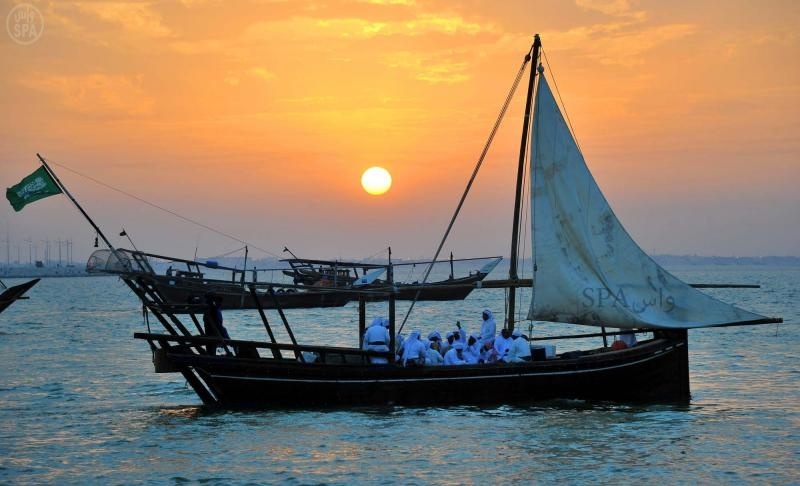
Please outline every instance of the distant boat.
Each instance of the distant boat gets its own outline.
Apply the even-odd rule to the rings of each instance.
[[[315,287],[327,287],[343,288],[348,287],[359,278],[357,274],[358,270],[358,266],[343,266],[338,261],[331,264],[328,262],[320,263],[315,260],[296,258],[281,260],[290,265],[290,269],[282,270],[282,273],[292,279],[294,284]],[[286,247],[284,251],[290,251]]]
[[[172,312],[186,313],[191,311],[193,305],[202,303],[206,294],[212,292],[221,300],[222,309],[256,309],[259,305],[265,309],[284,309],[341,307],[353,300],[364,298],[368,301],[386,300],[389,292],[393,292],[398,300],[463,300],[500,261],[500,257],[494,257],[482,267],[466,276],[428,283],[399,283],[392,286],[377,278],[384,272],[374,273],[377,265],[368,263],[303,260],[304,264],[314,268],[321,275],[331,275],[336,272],[353,276],[347,285],[329,285],[321,283],[324,279],[316,280],[314,285],[288,285],[272,282],[260,282],[245,277],[256,273],[207,262],[202,262],[124,249],[101,249],[94,252],[87,261],[86,271],[91,274],[129,275],[147,285],[158,295],[151,297],[151,301]],[[182,268],[169,267],[165,274],[158,274],[150,263],[151,259],[170,262]],[[209,277],[210,272],[227,272],[228,278]],[[248,289],[251,284],[257,289],[258,305]],[[271,288],[275,291],[271,295],[267,290]],[[360,278],[357,273],[360,269],[363,273]],[[297,265],[293,259],[290,264]]]
[[[343,306],[353,298],[344,290],[321,288],[278,287],[272,294],[267,291],[275,285],[268,282],[245,281],[246,272],[240,269],[125,249],[101,249],[94,252],[87,261],[87,272],[118,275],[126,280],[134,280],[149,290],[143,294],[149,303],[174,313],[188,313],[202,305],[207,294],[213,292],[220,301],[223,309],[254,309],[260,306],[265,309],[287,309]],[[170,267],[165,274],[158,274],[149,263],[150,259],[166,260],[184,268]],[[205,272],[209,270],[229,273],[227,279],[209,277]],[[257,290],[258,305],[247,287],[252,284]]]
[[[8,287],[0,280],[0,289],[2,289],[2,293],[0,295],[0,313],[1,313],[18,299],[25,299],[24,294],[41,280],[37,278],[19,285]]]
[[[389,292],[393,292],[395,300],[438,301],[463,300],[482,282],[500,262],[503,257],[488,257],[457,259],[447,261],[441,261],[436,263],[450,263],[451,275],[446,279],[430,282],[397,282],[389,283],[379,278],[373,278],[368,282],[363,279],[368,277],[362,263],[335,262],[295,258],[282,260],[290,265],[291,270],[283,270],[284,274],[292,278],[294,283],[301,286],[319,289],[328,288],[343,289],[374,290],[372,294],[367,296],[367,300],[372,301],[386,300]],[[462,263],[467,261],[487,261],[480,268],[470,271],[468,275],[461,277],[455,277],[452,269],[455,263]],[[423,266],[432,262],[395,263],[391,264],[394,270],[411,265]],[[351,299],[358,300],[360,293],[353,293]],[[357,275],[360,269],[363,276]]]
[[[401,366],[396,357],[397,327],[395,311],[394,267],[376,264],[368,273],[386,272],[388,311],[388,342],[371,342],[375,346],[388,345],[389,352],[363,350],[363,346],[339,347],[299,344],[283,311],[277,310],[291,343],[278,343],[254,283],[248,286],[269,340],[260,341],[238,340],[203,334],[200,324],[202,309],[192,308],[187,318],[154,301],[152,282],[127,272],[119,275],[144,302],[148,326],[153,316],[165,332],[134,333],[134,337],[149,342],[156,372],[179,372],[206,405],[226,407],[297,406],[330,406],[380,404],[411,404],[415,405],[528,402],[553,398],[686,403],[690,397],[687,329],[783,322],[723,303],[678,280],[648,257],[622,227],[595,182],[559,108],[539,62],[540,42],[537,35],[521,66],[490,137],[489,144],[526,69],[530,69],[515,190],[509,276],[502,284],[507,290],[506,329],[514,330],[517,309],[516,288],[533,285],[528,319],[592,326],[592,332],[530,339],[553,341],[603,337],[602,345],[555,354],[550,346],[532,349],[531,358],[511,363],[500,362],[451,366]],[[518,277],[520,228],[523,217],[522,191],[527,172],[530,184],[533,276],[528,282]],[[359,297],[357,337],[362,341],[366,323],[366,302],[373,290],[349,290]],[[622,333],[646,333],[637,344],[606,340]],[[214,319],[214,307],[207,307],[203,317]],[[340,327],[346,323],[330,318],[327,325]],[[374,358],[384,358],[389,364],[371,364]],[[619,332],[607,332],[606,325],[623,329]],[[458,208],[471,188],[469,183]]]

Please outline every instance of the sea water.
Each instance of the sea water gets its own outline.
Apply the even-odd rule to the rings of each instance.
[[[640,405],[562,400],[520,406],[386,407],[244,411],[207,410],[179,374],[154,374],[147,342],[132,339],[133,332],[148,330],[139,302],[123,283],[114,277],[46,278],[0,316],[0,484],[131,484],[136,483],[281,484],[474,484],[677,483],[681,484],[800,483],[800,313],[797,303],[800,268],[716,266],[671,269],[688,282],[761,283],[762,289],[714,289],[708,291],[721,299],[767,315],[785,317],[786,324],[689,331],[692,401],[687,405]],[[481,309],[488,307],[502,317],[505,299],[503,290],[477,290],[463,302],[417,303],[405,329],[447,331],[458,318],[470,332],[479,330]],[[348,345],[357,343],[357,306],[351,303],[340,309],[291,310],[286,313],[301,343]],[[228,311],[224,322],[234,338],[266,339],[256,312]],[[386,314],[386,304],[369,304],[369,316]],[[402,320],[409,304],[399,303],[397,320]],[[534,335],[552,332],[546,325],[536,325]]]

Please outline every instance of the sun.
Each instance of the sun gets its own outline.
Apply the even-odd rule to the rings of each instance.
[[[370,167],[362,174],[361,181],[362,186],[366,192],[372,195],[381,195],[387,192],[390,188],[392,184],[392,178],[390,173],[385,169],[381,167]]]

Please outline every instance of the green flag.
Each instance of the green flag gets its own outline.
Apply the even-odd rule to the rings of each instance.
[[[49,196],[61,193],[62,191],[44,167],[40,167],[16,185],[7,189],[6,196],[15,211],[19,211],[27,204]]]

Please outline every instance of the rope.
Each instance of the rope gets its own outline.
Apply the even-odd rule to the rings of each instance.
[[[412,280],[413,273],[415,269],[416,263],[411,265],[408,273],[406,277],[406,282],[409,282],[409,284]]]
[[[574,130],[572,126],[571,121],[569,116],[557,85],[554,72],[550,66],[546,53],[543,47],[541,48],[547,69],[551,73],[551,77],[559,99],[560,103],[571,133],[578,149],[582,157],[583,156],[581,148]]]
[[[388,248],[384,248],[369,256],[364,260],[368,261],[371,260],[381,254],[386,253],[388,252]]]
[[[94,182],[102,186],[122,194],[152,207],[177,217],[185,221],[213,232],[230,239],[259,250],[270,256],[277,258],[281,258],[280,256],[222,231],[216,229],[192,219],[181,215],[176,212],[147,201],[142,198],[105,183],[85,174],[79,172],[69,167],[46,158],[48,162]]]
[[[216,258],[221,258],[226,257],[233,254],[241,251],[245,249],[247,247],[241,247],[222,254],[210,257],[208,257],[213,259]]]
[[[530,51],[525,57],[523,62],[519,69],[486,142],[480,155],[470,178],[446,230],[428,267],[422,280],[421,285],[425,284],[436,261],[447,239],[481,167],[487,153],[499,128],[525,70],[526,67],[531,58]],[[401,332],[409,317],[414,307],[421,290],[418,290],[404,318],[400,327],[397,331],[397,335]]]

